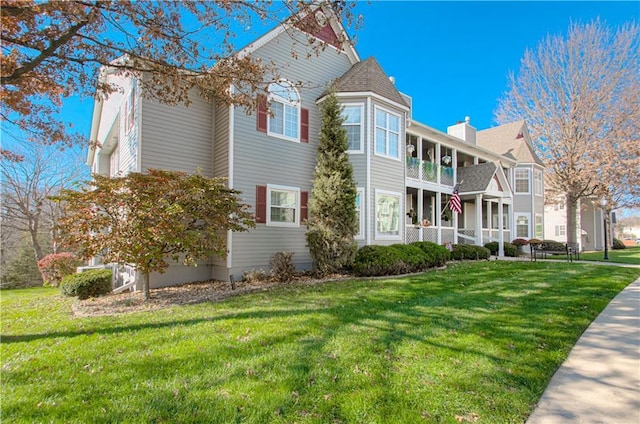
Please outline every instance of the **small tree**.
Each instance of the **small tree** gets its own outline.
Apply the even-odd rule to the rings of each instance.
[[[176,261],[182,258],[184,265],[196,265],[197,261],[216,255],[222,257],[226,256],[225,231],[245,231],[254,225],[246,205],[240,204],[237,191],[226,188],[222,178],[207,178],[199,174],[193,175],[172,171],[150,170],[145,174],[133,173],[117,178],[94,175],[91,188],[80,191],[65,190],[55,199],[64,202],[65,213],[58,223],[62,239],[86,258],[101,256],[104,261],[122,264],[135,264],[136,269],[143,274],[144,299],[149,300],[149,273],[154,272],[164,272],[170,259]]]
[[[332,272],[353,262],[357,248],[354,238],[357,226],[355,203],[357,192],[353,175],[353,168],[347,155],[348,143],[346,132],[342,126],[344,120],[341,107],[336,96],[331,93],[321,105],[322,123],[317,154],[317,163],[314,176],[312,193],[309,205],[310,218],[307,225],[306,237],[317,273],[321,275]]]

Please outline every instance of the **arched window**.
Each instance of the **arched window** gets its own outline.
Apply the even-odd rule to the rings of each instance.
[[[268,119],[268,134],[294,140],[299,142],[300,136],[300,99],[298,93],[290,82],[283,80],[269,84],[269,99],[271,113]]]

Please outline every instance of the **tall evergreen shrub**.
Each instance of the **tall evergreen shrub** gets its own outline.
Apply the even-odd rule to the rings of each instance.
[[[316,274],[325,275],[352,264],[357,248],[354,238],[357,227],[355,203],[357,190],[353,176],[353,168],[347,155],[348,141],[346,132],[342,126],[344,120],[341,107],[335,94],[331,93],[321,104],[322,123],[316,157],[317,163],[313,180],[313,187],[309,204],[309,217],[306,236],[308,246],[313,259]]]

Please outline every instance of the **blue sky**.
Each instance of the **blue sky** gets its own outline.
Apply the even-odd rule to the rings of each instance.
[[[363,16],[363,25],[355,31],[348,31],[357,38],[356,48],[362,59],[375,56],[387,74],[396,78],[396,87],[414,98],[414,119],[443,131],[448,126],[470,115],[472,125],[481,130],[494,125],[493,115],[498,99],[506,89],[508,71],[516,71],[526,48],[534,49],[539,41],[549,34],[564,34],[571,21],[587,22],[599,17],[612,27],[633,19],[640,20],[640,1],[614,2],[581,2],[499,1],[493,2],[473,1],[469,2],[457,1],[439,2],[431,1],[359,1],[354,12]],[[66,102],[63,111],[64,119],[74,123],[75,128],[88,136],[93,105],[92,99],[79,100],[75,98]],[[238,43],[241,47],[261,34],[263,30],[257,24],[250,33],[238,36]]]
[[[372,3],[359,2],[356,11],[364,16],[364,25],[357,32],[357,50],[362,59],[375,56],[387,74],[395,77],[397,89],[413,97],[414,119],[443,131],[449,126],[469,115],[472,125],[481,130],[495,125],[493,112],[501,95],[505,91],[509,71],[517,72],[525,49],[535,49],[538,42],[549,34],[565,34],[570,22],[588,22],[599,17],[611,27],[633,19],[640,20],[640,2],[541,2],[537,1],[507,2],[478,2],[384,1]]]

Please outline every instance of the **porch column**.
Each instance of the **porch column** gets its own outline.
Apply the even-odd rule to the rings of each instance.
[[[493,233],[492,216],[492,202],[489,200],[486,201],[487,221],[487,227],[489,231],[489,235],[490,241],[493,237]]]
[[[440,143],[436,143],[435,150],[435,160],[434,160],[436,167],[436,181],[439,185],[440,184],[441,176],[440,168],[442,160],[440,156],[441,152],[441,147]],[[438,200],[438,204],[439,206],[439,202]]]
[[[437,243],[440,244],[442,243],[441,228],[441,194],[438,190],[436,193],[436,204],[434,209],[435,211],[435,224],[437,228]],[[437,147],[438,152],[439,154],[439,147]]]
[[[475,217],[476,241],[476,245],[483,246],[482,223],[482,201],[483,197],[482,194],[476,194],[475,201],[476,210]]]
[[[423,140],[421,136],[418,136],[417,141],[417,147],[418,169],[418,178],[421,182],[425,180],[423,173],[424,172],[423,167],[423,161],[425,160],[423,157]],[[420,213],[418,216],[421,217]],[[423,201],[421,200],[420,204]],[[422,232],[421,230],[420,235]]]
[[[503,214],[503,199],[501,196],[498,200],[498,229],[499,227],[498,236],[498,244],[499,242],[498,251],[498,257],[504,257],[504,245]]]
[[[453,171],[453,178],[454,188],[457,181],[457,151],[454,147],[452,150],[452,164],[451,164]]]
[[[452,214],[452,224],[454,229],[453,238],[453,244],[458,244],[458,220],[459,214],[454,212]],[[461,200],[461,204],[462,206],[462,202]]]
[[[419,187],[418,191],[417,212],[418,221],[417,221],[420,226],[419,231],[419,235],[418,239],[419,241],[423,241],[423,236],[422,223],[424,206],[423,204],[424,200],[423,193],[423,189]],[[420,145],[420,140],[419,143]]]

